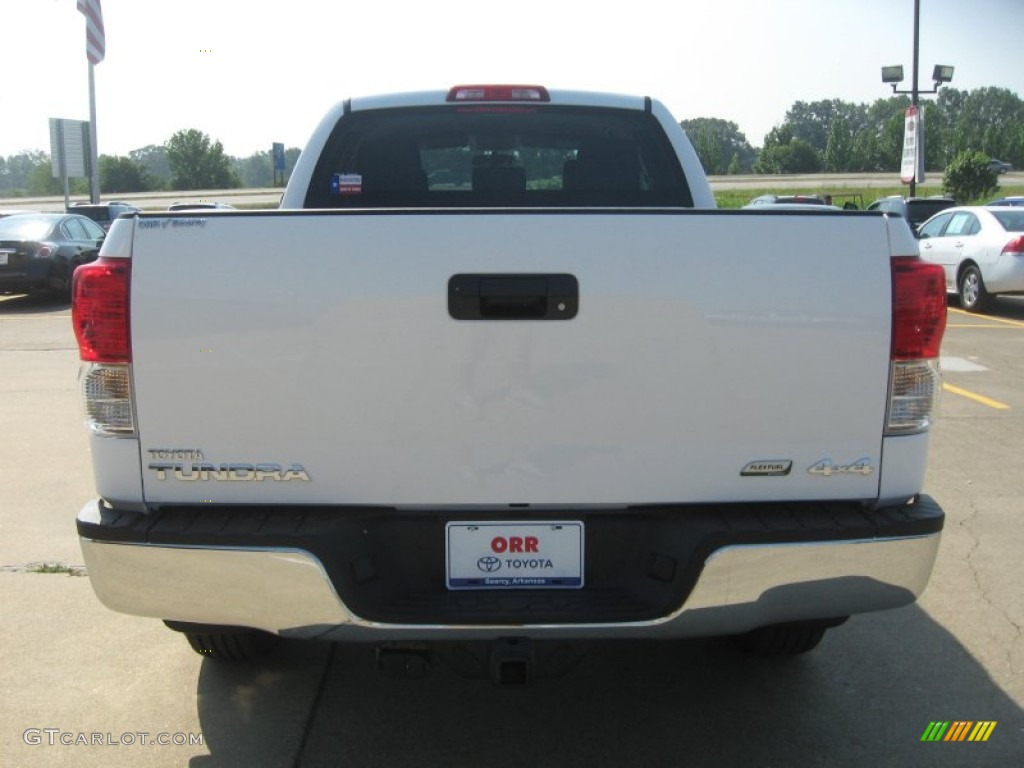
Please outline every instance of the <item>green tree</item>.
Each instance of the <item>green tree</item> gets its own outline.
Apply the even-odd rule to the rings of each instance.
[[[735,123],[717,118],[702,118],[681,121],[681,125],[688,135],[706,172],[715,175],[725,173],[732,163],[733,158],[737,158],[738,170],[729,172],[741,173],[751,168],[757,153]]]
[[[691,137],[693,146],[707,175],[721,175],[724,170],[721,154],[713,136],[708,131],[699,130]]]
[[[881,158],[879,150],[878,137],[873,131],[861,131],[854,136],[851,159],[849,170],[855,172],[878,172],[892,169],[887,167]]]
[[[0,166],[0,190],[4,195],[15,196],[22,196],[29,194],[30,178],[38,165],[44,165],[46,174],[50,172],[49,156],[41,151],[25,151],[5,158]],[[38,175],[36,181],[37,185],[43,177]]]
[[[878,136],[878,154],[882,164],[882,170],[899,169],[901,165],[905,130],[905,110],[899,110],[884,123]]]
[[[928,103],[923,106],[922,116],[925,128],[925,139],[924,143],[925,159],[925,168],[930,171],[939,171],[945,167],[947,161],[944,151],[944,136],[947,132],[943,125],[943,116],[935,103]]]
[[[778,145],[770,147],[766,146],[760,152],[753,168],[754,173],[759,174],[778,174],[786,172],[782,169],[786,167],[790,164],[791,149],[788,145]]]
[[[966,151],[956,156],[947,166],[943,182],[943,192],[965,204],[992,195],[998,188],[995,171],[988,169],[988,157],[984,152]]]
[[[771,174],[782,173],[781,169],[788,161],[789,150],[788,146],[793,139],[792,127],[785,123],[773,127],[765,137],[762,148],[753,167],[754,172],[760,174]]]
[[[255,153],[246,158],[231,158],[232,169],[239,179],[243,188],[263,188],[272,186],[273,176],[273,169],[271,151],[264,151]]]
[[[782,172],[787,173],[816,173],[821,171],[823,167],[821,156],[814,146],[802,139],[797,138],[789,145],[791,150],[788,167]]]
[[[100,189],[102,193],[116,193],[148,191],[151,187],[145,173],[137,164],[127,157],[101,155],[98,160],[100,181]]]
[[[268,150],[254,153],[246,158],[230,158],[231,166],[233,171],[240,181],[241,186],[247,188],[267,188],[273,186],[274,176],[272,153]],[[287,181],[301,151],[298,147],[285,149],[285,161],[284,180]],[[562,172],[559,165],[558,173]]]
[[[30,171],[26,180],[26,191],[31,196],[48,196],[59,195],[63,193],[63,184],[61,180],[53,177],[49,160],[34,166]]]
[[[812,168],[818,165],[835,172],[884,170],[893,167],[893,156],[898,161],[903,135],[894,136],[890,124],[894,117],[899,116],[899,127],[902,131],[902,111],[910,101],[904,97],[879,99],[871,105],[849,103],[838,99],[794,103],[780,126],[765,139],[765,149],[777,148],[766,155],[761,162],[761,168],[776,168],[778,173],[783,168]],[[814,161],[804,144],[793,144],[794,140],[804,142],[816,151],[818,161]],[[778,141],[778,130],[784,130],[789,139]],[[790,149],[781,149],[788,144]]]
[[[171,172],[171,185],[179,190],[232,188],[240,186],[240,181],[232,169],[229,158],[224,154],[222,144],[218,141],[212,142],[209,136],[197,129],[187,129],[176,132],[166,143],[167,156]]]
[[[287,183],[301,153],[301,149],[297,147],[293,147],[285,149],[285,182]]]
[[[943,167],[955,157],[968,150],[984,152],[989,156],[1007,160],[1019,166],[1024,163],[1024,143],[1019,138],[1024,127],[1024,100],[1008,89],[987,87],[967,92],[948,87],[941,89],[932,107],[926,111],[926,156],[930,167]]]
[[[795,137],[792,126],[785,124],[773,128],[765,138],[765,144],[753,168],[755,173],[774,174],[810,173],[819,172],[822,168],[821,158],[817,150],[806,140]]]
[[[840,115],[836,115],[830,127],[827,144],[824,153],[824,164],[825,170],[833,172],[841,172],[846,171],[850,168],[853,156],[853,137],[846,119]]]
[[[862,129],[867,123],[867,108],[863,105],[858,105],[836,99],[811,102],[797,102],[787,111],[784,123],[791,129],[794,138],[806,141],[820,153],[825,153],[835,122],[842,121],[852,133]]]
[[[165,145],[148,145],[141,148],[130,151],[128,155],[130,160],[136,164],[144,173],[151,189],[165,189],[170,185],[171,177],[170,166]]]

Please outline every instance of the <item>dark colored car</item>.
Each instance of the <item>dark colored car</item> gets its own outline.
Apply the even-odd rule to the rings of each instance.
[[[1024,196],[1009,196],[992,200],[984,204],[988,207],[998,207],[1007,206],[1020,207],[1024,206]]]
[[[85,216],[91,219],[101,226],[104,231],[108,231],[113,220],[122,214],[129,214],[139,212],[141,208],[127,203],[116,201],[105,203],[96,204],[86,203],[75,203],[68,207],[67,212]]]
[[[998,174],[1004,174],[1013,171],[1013,164],[997,159],[993,158],[988,161],[988,168],[994,171]]]
[[[867,210],[879,210],[905,219],[915,234],[921,225],[932,216],[941,211],[956,205],[956,201],[952,198],[939,196],[920,198],[906,198],[899,196],[889,196],[875,201],[868,206]]]
[[[13,292],[30,293],[42,291],[51,291],[61,298],[69,298],[72,273],[77,266],[95,260],[105,235],[103,229],[90,218],[75,214],[46,213],[8,215],[0,220],[0,292]]]

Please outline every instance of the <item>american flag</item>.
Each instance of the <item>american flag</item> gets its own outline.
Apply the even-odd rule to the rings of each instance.
[[[86,18],[86,47],[87,57],[91,64],[98,64],[104,59],[105,51],[105,37],[100,4],[100,0],[77,0],[77,10],[84,14]]]

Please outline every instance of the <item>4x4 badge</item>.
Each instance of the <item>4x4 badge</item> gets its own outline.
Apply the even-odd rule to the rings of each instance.
[[[808,473],[824,477],[829,477],[835,475],[856,475],[869,476],[875,471],[869,459],[866,457],[846,465],[835,464],[831,459],[824,459],[809,467]]]

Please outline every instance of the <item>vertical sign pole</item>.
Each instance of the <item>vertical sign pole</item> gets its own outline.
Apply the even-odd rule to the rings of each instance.
[[[923,138],[923,124],[920,120],[918,87],[919,89],[919,30],[920,0],[914,0],[914,28],[913,45],[912,100],[911,104],[918,116],[917,128],[918,132],[915,138],[916,150],[920,155],[920,160],[915,161],[914,175],[910,183],[909,193],[911,198],[916,195],[916,184],[918,180],[919,169],[923,163],[923,148],[918,140]]]
[[[64,120],[57,120],[57,132],[59,145],[60,149],[59,154],[59,170],[63,188],[65,207],[66,211],[69,206],[69,182],[66,153],[66,149],[64,129]]]
[[[90,200],[92,204],[98,204],[100,200],[98,165],[97,133],[94,74],[94,65],[90,61],[89,66],[89,88],[90,122],[89,126],[90,136]]]

